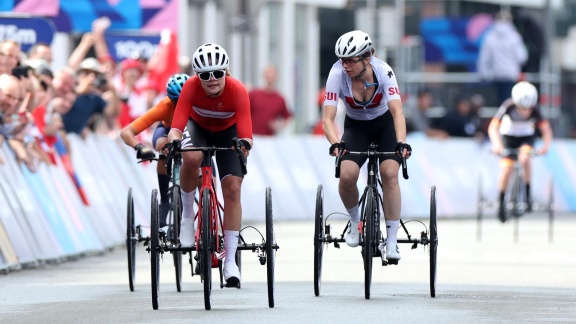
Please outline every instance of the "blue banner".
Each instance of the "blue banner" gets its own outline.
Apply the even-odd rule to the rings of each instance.
[[[0,41],[7,40],[13,40],[20,44],[23,52],[28,51],[30,47],[39,42],[51,44],[55,31],[55,26],[51,20],[39,17],[23,18],[0,17]]]
[[[154,54],[160,41],[160,35],[149,35],[127,34],[105,34],[106,42],[110,53],[116,62],[128,58],[133,58],[136,56],[144,57],[148,59]]]

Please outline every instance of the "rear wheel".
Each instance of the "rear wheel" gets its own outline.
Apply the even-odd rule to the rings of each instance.
[[[273,247],[274,243],[273,220],[272,199],[271,192],[271,188],[268,187],[266,190],[265,205],[266,211],[266,242],[265,247],[267,258],[266,265],[267,263],[267,275],[268,297],[268,303],[270,308],[274,308],[274,280],[275,258],[275,252]]]
[[[429,244],[430,262],[430,289],[431,297],[435,297],[436,276],[437,262],[437,247],[438,243],[437,230],[437,225],[436,202],[436,187],[432,186],[431,192],[430,205],[430,240]]]
[[[134,291],[135,269],[136,250],[137,242],[138,238],[137,237],[134,216],[134,203],[132,193],[132,188],[129,188],[128,194],[127,207],[127,217],[126,238],[126,242],[128,265],[128,273],[129,285],[130,291]]]
[[[159,276],[160,272],[159,263],[160,254],[159,249],[160,242],[159,241],[159,220],[158,197],[158,193],[157,189],[153,189],[152,193],[151,218],[151,231],[150,235],[151,239],[150,245],[151,267],[151,275],[152,297],[152,301],[153,309],[157,310],[159,306]]]
[[[202,219],[200,247],[201,257],[201,265],[203,278],[205,310],[211,310],[211,288],[212,256],[212,241],[210,225],[211,221],[211,198],[209,189],[206,188],[202,194],[202,211],[201,213]]]
[[[363,253],[365,277],[365,299],[370,299],[370,295],[372,272],[372,267],[375,250],[378,246],[377,223],[377,215],[378,201],[377,197],[371,189],[367,194],[366,199],[365,219],[364,224],[365,227],[364,232]]]
[[[175,247],[179,246],[178,241],[180,228],[180,221],[182,213],[182,207],[180,190],[180,186],[174,186],[172,193],[172,227],[170,240]],[[182,272],[182,251],[173,251],[173,255],[175,271],[176,281],[176,287],[178,292],[181,292]]]
[[[314,292],[315,296],[319,296],[321,287],[322,261],[323,257],[324,241],[324,233],[323,210],[323,189],[322,185],[318,185],[316,200],[315,219],[314,244]]]

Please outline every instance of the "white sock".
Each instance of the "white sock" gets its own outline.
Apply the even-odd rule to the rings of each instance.
[[[392,246],[393,247],[397,245],[397,232],[399,228],[400,224],[400,220],[387,220],[385,221],[386,225],[387,237],[386,243],[388,247]]]
[[[358,224],[360,221],[360,214],[358,209],[358,205],[356,205],[353,207],[348,209],[348,208],[346,209],[350,217],[351,222],[354,223]]]
[[[225,256],[225,263],[227,263],[231,262],[235,264],[235,256],[237,249],[238,243],[239,231],[228,230],[224,230],[224,234]]]
[[[194,200],[196,192],[196,190],[194,190],[190,192],[184,192],[182,189],[181,194],[183,211],[182,216],[184,218],[190,218],[194,219],[195,214],[194,211]]]

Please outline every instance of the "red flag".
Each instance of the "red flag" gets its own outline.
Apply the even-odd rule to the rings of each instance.
[[[148,63],[148,72],[149,86],[158,90],[158,92],[162,93],[166,91],[165,87],[169,78],[174,74],[179,73],[179,67],[178,63],[179,51],[177,36],[175,32],[166,29],[161,32],[161,38],[160,43],[155,53],[150,59]]]

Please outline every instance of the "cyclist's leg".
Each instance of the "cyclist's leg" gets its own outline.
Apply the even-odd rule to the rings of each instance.
[[[530,186],[531,180],[531,159],[530,152],[532,151],[535,139],[534,136],[527,136],[522,139],[522,144],[520,147],[519,161],[523,169],[523,179],[525,186],[526,199],[527,207],[527,211],[532,211],[531,194],[531,190]]]
[[[170,208],[169,201],[168,191],[169,185],[170,180],[166,174],[166,172],[163,161],[158,161],[157,165],[158,181],[160,197],[159,214],[159,226],[164,227],[167,222],[167,216]],[[161,123],[159,123],[153,135],[152,143],[156,150],[160,151],[167,142],[167,136],[170,129],[166,127]]]
[[[230,284],[238,283],[241,279],[240,272],[235,260],[235,256],[237,248],[242,216],[241,195],[241,189],[243,177],[237,155],[234,151],[221,151],[216,154],[216,162],[221,182],[221,186],[224,203],[224,216],[223,225],[225,256],[224,265],[224,278]],[[236,127],[233,126],[225,130],[211,134],[207,137],[207,141],[211,144],[221,147],[226,147],[231,145],[233,137],[237,137]]]
[[[400,260],[399,250],[397,244],[397,233],[400,226],[401,204],[401,194],[398,179],[398,175],[401,162],[400,157],[394,156],[380,157],[380,163],[379,167],[382,180],[383,205],[386,227],[386,255],[388,260]],[[381,117],[380,125],[382,125],[378,134],[379,145],[378,151],[394,152],[397,142],[393,119],[389,111]]]
[[[359,193],[357,183],[361,166],[366,162],[367,156],[350,155],[346,155],[342,157],[338,190],[342,201],[350,217],[350,226],[347,231],[345,237],[346,242],[349,246],[354,247],[359,245],[359,232],[358,225],[361,219],[361,212],[358,205],[359,197]],[[344,131],[342,139],[346,144],[346,149],[352,151],[366,151],[370,143],[370,137],[367,131],[369,122],[353,120],[346,116],[344,127]]]
[[[194,245],[195,232],[194,223],[194,200],[196,189],[198,185],[199,169],[202,159],[202,152],[182,152],[182,165],[180,169],[180,180],[182,204],[182,216],[180,232],[180,241],[182,245],[190,247]],[[190,119],[183,134],[182,145],[183,149],[194,146],[203,146],[205,142],[204,137],[200,128],[194,121]]]
[[[498,181],[499,197],[499,202],[498,217],[502,223],[506,221],[505,203],[505,199],[506,191],[508,187],[509,180],[514,168],[515,159],[517,159],[517,155],[510,155],[512,156],[507,156],[500,159],[499,166],[500,172]],[[502,136],[503,145],[505,150],[511,150],[518,149],[521,144],[518,137],[512,136],[507,136]]]

